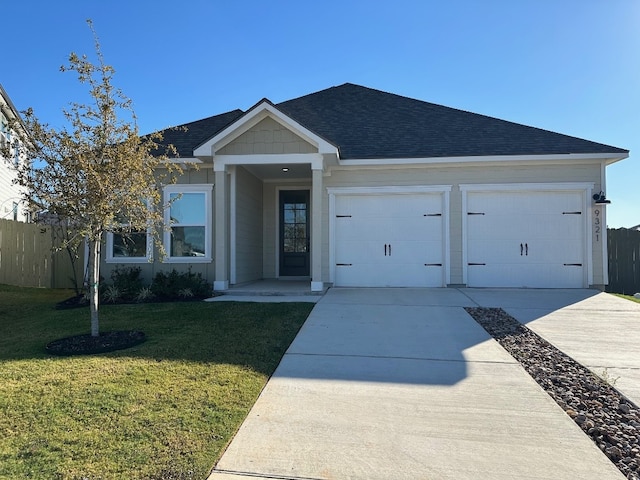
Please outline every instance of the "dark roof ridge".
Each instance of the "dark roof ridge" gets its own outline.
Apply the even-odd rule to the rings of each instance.
[[[244,112],[240,109],[235,109],[223,113],[217,114],[207,117],[181,124],[177,125],[173,125],[160,129],[159,129],[144,135],[148,135],[151,133],[157,133],[189,126],[200,122],[209,121],[222,116],[232,114],[232,113],[243,114]]]
[[[460,109],[446,106],[350,83],[346,83],[277,104],[279,109],[323,138],[331,139],[331,143],[339,145],[343,158],[418,158],[472,156],[501,156],[583,154],[591,153],[598,154],[629,154],[627,150],[565,134]]]
[[[399,94],[356,84],[347,82],[341,85],[328,88],[337,88],[349,86],[363,89],[378,93],[389,95],[396,97],[429,105],[476,116],[495,121],[504,122],[508,124],[524,127],[555,135],[561,135],[565,137],[600,145],[607,147],[612,147],[612,146],[599,142],[585,139],[577,136],[558,132],[548,129],[509,120],[460,108],[447,106],[442,104],[427,101]],[[628,153],[628,150],[615,147],[612,148],[623,151]]]
[[[338,149],[340,159],[423,158],[499,156],[543,156],[576,154],[581,155],[591,154],[624,158],[629,154],[627,150],[545,129],[438,104],[347,82],[276,104],[264,97],[245,112],[238,109],[160,131],[166,135],[164,143],[176,145],[181,156],[192,156],[195,149],[265,103]],[[190,132],[175,132],[181,127],[188,127]]]

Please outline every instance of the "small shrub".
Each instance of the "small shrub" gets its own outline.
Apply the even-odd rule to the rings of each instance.
[[[122,299],[122,295],[119,289],[114,285],[108,285],[104,291],[103,296],[103,300],[108,303],[117,303]]]
[[[116,267],[111,274],[112,285],[118,289],[123,300],[131,300],[135,299],[138,293],[144,286],[142,279],[140,278],[141,268],[139,267]]]
[[[138,293],[135,298],[135,301],[140,303],[147,302],[156,297],[150,287],[143,287]]]
[[[178,291],[178,296],[185,299],[192,298],[194,295],[190,288],[185,288]]]
[[[212,286],[204,279],[200,273],[194,273],[190,271],[181,274],[174,269],[170,273],[158,272],[152,282],[151,289],[156,296],[160,298],[169,300],[195,298],[206,298],[212,296]]]

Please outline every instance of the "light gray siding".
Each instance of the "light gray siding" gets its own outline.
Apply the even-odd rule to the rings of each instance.
[[[276,267],[276,250],[277,240],[276,236],[277,226],[277,218],[276,185],[272,183],[265,183],[263,189],[263,272],[264,278],[275,278],[277,270]]]
[[[216,153],[231,155],[272,154],[284,154],[317,153],[318,149],[295,134],[271,118],[267,117],[222,148]]]
[[[263,275],[263,209],[262,205],[263,197],[263,186],[262,182],[242,167],[237,167],[236,172],[236,216],[235,220],[236,244],[236,284],[261,279]]]

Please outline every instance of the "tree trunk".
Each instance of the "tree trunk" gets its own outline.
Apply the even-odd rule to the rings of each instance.
[[[98,238],[89,241],[89,285],[90,301],[91,323],[91,335],[95,337],[99,336],[99,318],[98,314],[99,296],[99,280],[100,258],[100,244],[101,246],[100,235]]]

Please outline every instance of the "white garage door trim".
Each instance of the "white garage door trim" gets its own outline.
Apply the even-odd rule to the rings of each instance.
[[[401,194],[418,194],[422,193],[429,194],[441,194],[442,198],[443,240],[443,272],[442,287],[450,283],[450,240],[449,229],[450,197],[451,185],[433,185],[431,186],[383,186],[361,187],[328,187],[327,190],[329,197],[329,272],[330,282],[335,283],[336,273],[336,225],[335,221],[336,217],[336,196],[345,195],[378,195]]]
[[[523,183],[501,184],[459,184],[462,195],[462,211],[463,283],[468,285],[468,229],[467,225],[468,217],[468,200],[467,193],[472,192],[512,192],[516,193],[537,192],[579,192],[582,196],[582,207],[585,214],[583,219],[582,232],[585,238],[584,249],[584,262],[586,266],[586,277],[583,282],[583,288],[593,284],[593,264],[592,259],[593,253],[592,238],[590,230],[590,221],[592,212],[590,199],[594,186],[593,182],[570,182],[568,183]]]

